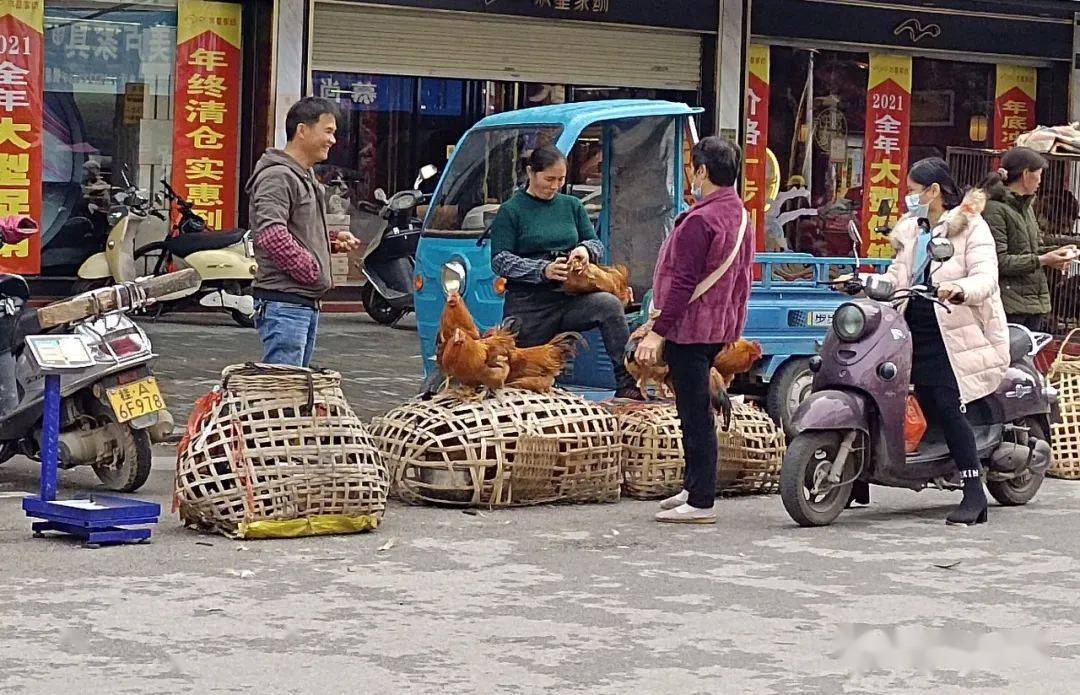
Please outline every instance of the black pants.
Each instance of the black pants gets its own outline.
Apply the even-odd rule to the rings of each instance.
[[[560,332],[583,332],[599,327],[606,352],[612,363],[617,389],[634,386],[634,381],[624,367],[624,353],[630,336],[624,308],[619,299],[612,294],[600,292],[582,295],[569,295],[557,290],[540,287],[535,289],[513,289],[507,294],[504,310],[504,317],[517,317],[522,322],[516,343],[523,348],[544,344]]]
[[[950,385],[915,385],[916,396],[928,422],[939,424],[942,430],[951,455],[960,470],[978,470],[980,466],[973,428],[961,410],[960,395],[958,390]]]
[[[1043,314],[1008,314],[1007,319],[1008,323],[1021,325],[1032,331],[1041,332],[1045,330],[1046,318]]]
[[[664,358],[669,367],[675,393],[677,411],[682,428],[685,465],[684,489],[689,493],[687,504],[704,509],[713,507],[716,495],[717,481],[718,447],[715,416],[709,393],[709,374],[711,366],[723,346],[718,344],[679,344],[665,341]]]

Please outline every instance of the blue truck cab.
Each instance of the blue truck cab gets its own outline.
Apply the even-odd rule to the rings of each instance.
[[[653,272],[661,244],[674,227],[675,217],[687,207],[688,155],[697,138],[693,117],[703,110],[680,103],[650,100],[610,100],[546,106],[491,115],[478,122],[459,141],[435,190],[424,221],[416,259],[415,308],[426,377],[437,369],[435,353],[438,328],[447,293],[458,290],[482,331],[502,322],[504,281],[493,273],[487,231],[500,205],[526,183],[525,158],[536,147],[552,143],[568,156],[567,193],[581,197],[605,248],[603,264],[626,264],[637,303],[628,307],[627,320],[633,329],[646,317]],[[754,285],[745,337],[762,343],[764,357],[742,385],[764,392],[771,415],[783,423],[810,386],[807,359],[815,353],[842,298],[820,283],[832,274],[852,271],[852,258],[821,259],[801,254],[758,254],[762,280]],[[614,378],[598,332],[587,333],[584,347],[559,380],[562,386],[599,398],[614,392]],[[801,267],[797,278],[786,281],[778,268]]]

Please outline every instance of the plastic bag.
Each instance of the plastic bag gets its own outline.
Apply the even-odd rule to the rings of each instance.
[[[912,455],[918,449],[927,429],[927,423],[923,412],[914,394],[909,394],[906,403],[904,426],[905,452]]]

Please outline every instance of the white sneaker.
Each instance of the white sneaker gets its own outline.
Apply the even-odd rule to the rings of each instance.
[[[669,523],[702,524],[716,524],[717,516],[713,509],[702,509],[694,507],[687,504],[683,504],[673,509],[658,512],[655,516],[655,521]]]
[[[661,501],[659,506],[661,510],[670,510],[687,503],[689,494],[687,490],[683,490],[675,495]]]

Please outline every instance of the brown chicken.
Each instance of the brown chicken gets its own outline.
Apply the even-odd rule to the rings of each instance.
[[[631,334],[624,355],[624,361],[626,369],[635,380],[639,391],[647,396],[649,385],[655,386],[656,395],[661,398],[672,398],[674,394],[670,379],[669,369],[663,359],[662,352],[657,363],[652,365],[646,365],[637,361],[636,356],[637,348],[641,341],[652,329],[653,321],[651,320],[643,324]]]
[[[713,366],[722,376],[725,386],[730,388],[735,376],[749,371],[762,356],[761,344],[741,339],[724,347],[714,361]]]
[[[501,388],[505,385],[510,369],[508,357],[490,343],[471,337],[462,328],[456,328],[445,345],[440,362],[443,373],[463,387],[469,388],[484,387],[492,390]]]
[[[594,292],[608,292],[618,297],[624,306],[629,304],[632,299],[629,282],[629,272],[626,266],[618,265],[611,267],[591,263],[587,265],[579,259],[571,260],[569,274],[563,285],[563,289],[569,294],[586,294]]]
[[[555,379],[562,371],[567,361],[574,356],[578,342],[583,338],[579,333],[561,333],[544,345],[528,348],[515,348],[511,351],[509,359],[510,371],[506,385],[541,393],[546,393],[552,389]]]
[[[474,320],[460,295],[456,292],[451,292],[447,298],[441,319],[438,337],[438,343],[443,344],[450,340],[455,329],[461,329],[469,337],[479,340],[481,336]]]

